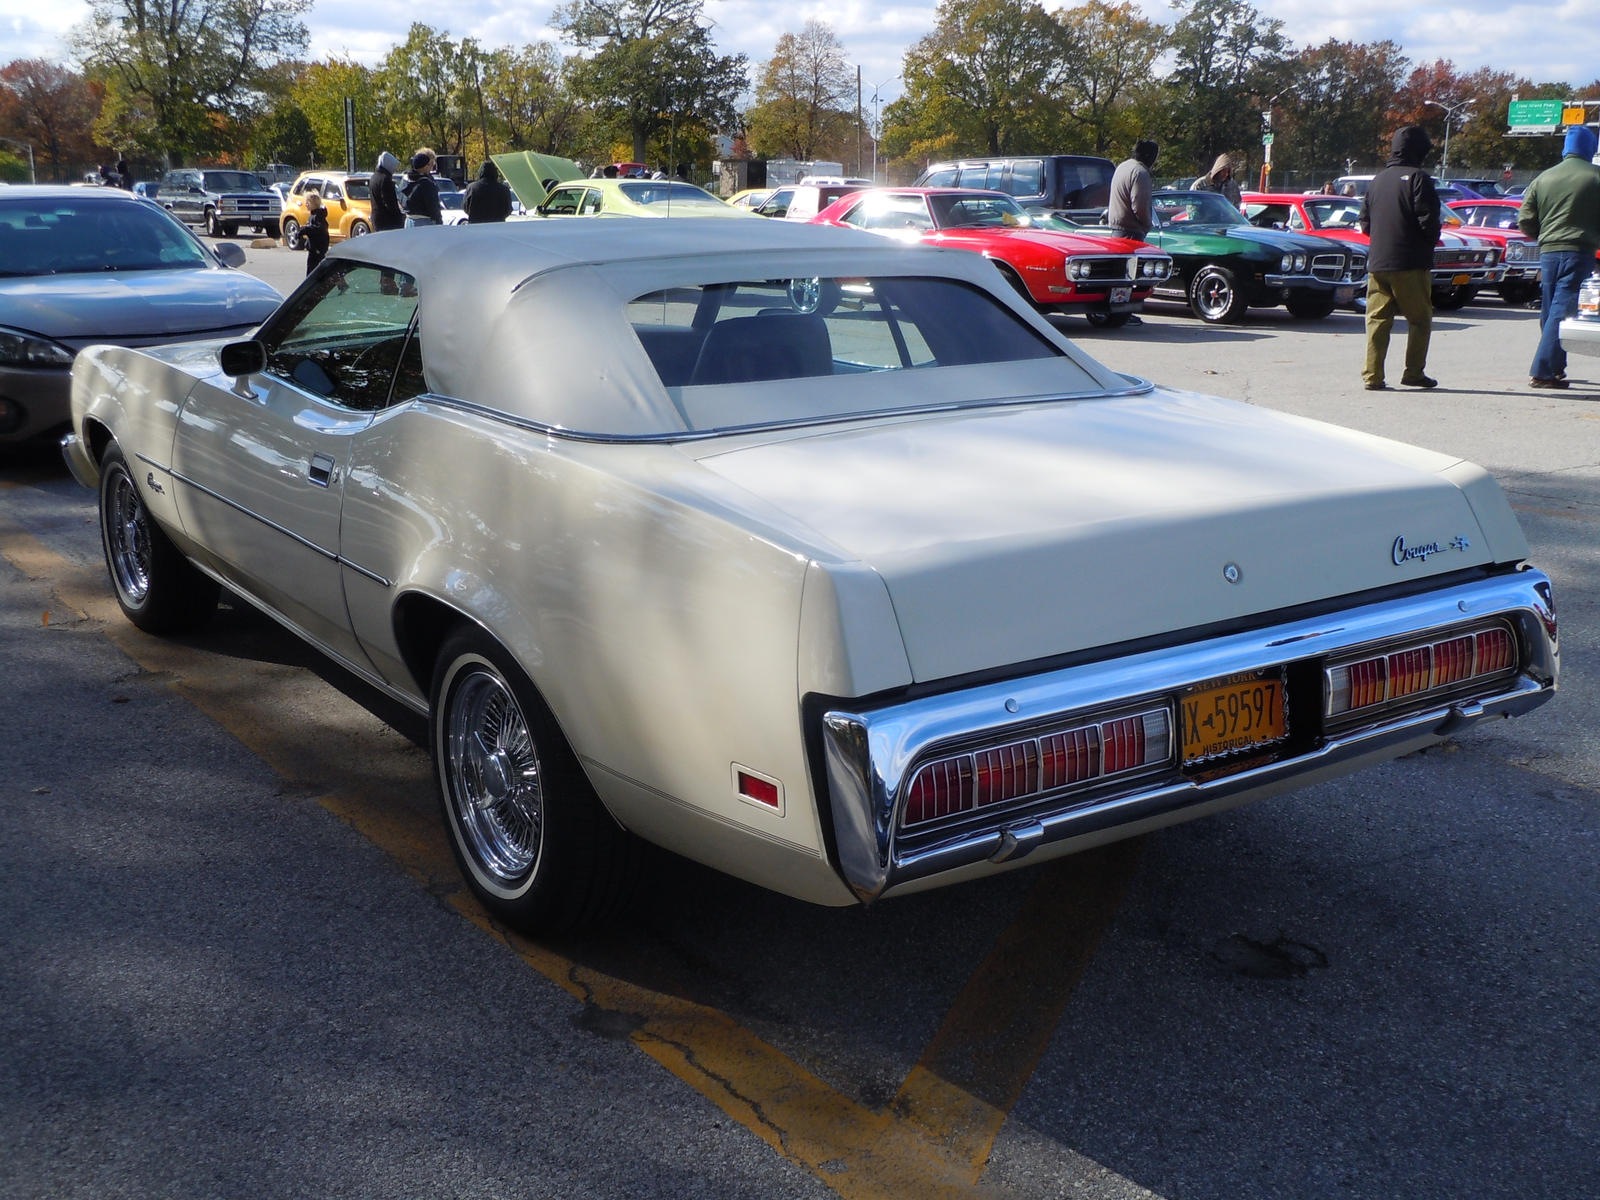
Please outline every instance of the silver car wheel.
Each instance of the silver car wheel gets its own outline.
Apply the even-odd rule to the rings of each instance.
[[[476,661],[464,666],[448,685],[442,747],[447,798],[463,846],[486,886],[495,891],[514,892],[524,887],[537,869],[542,843],[544,807],[543,773],[526,719],[505,680],[489,663]]]
[[[117,587],[130,607],[139,607],[150,594],[151,546],[148,517],[131,477],[120,466],[108,483],[108,499],[105,528],[109,562]]]

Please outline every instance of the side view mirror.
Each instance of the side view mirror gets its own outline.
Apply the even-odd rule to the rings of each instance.
[[[263,371],[266,365],[267,357],[264,345],[258,340],[245,340],[224,345],[220,351],[219,364],[223,373],[236,379]]]
[[[246,260],[245,252],[236,242],[221,242],[214,245],[213,252],[225,267],[236,268],[241,267]]]

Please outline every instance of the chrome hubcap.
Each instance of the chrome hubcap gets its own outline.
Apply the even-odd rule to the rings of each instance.
[[[108,510],[105,516],[109,563],[119,589],[130,604],[141,604],[147,596],[150,584],[150,540],[146,514],[132,480],[125,472],[118,471],[110,486]]]
[[[542,778],[538,757],[524,716],[501,676],[484,666],[468,667],[451,691],[445,723],[445,763],[450,799],[466,850],[486,874],[499,885],[510,887],[524,882],[537,864],[542,834]]]
[[[1231,290],[1226,282],[1217,277],[1210,277],[1203,281],[1200,289],[1201,307],[1210,315],[1218,314],[1226,310],[1231,298]]]

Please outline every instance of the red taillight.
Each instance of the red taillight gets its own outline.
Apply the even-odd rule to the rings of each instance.
[[[1102,727],[1103,737],[1102,755],[1105,774],[1110,775],[1144,765],[1145,743],[1145,732],[1143,719],[1131,717],[1108,722]]]
[[[975,803],[979,807],[1014,799],[1037,790],[1038,745],[1031,740],[979,752],[974,755],[975,775]]]
[[[1515,664],[1515,649],[1513,640],[1509,632],[1501,627],[1481,632],[1476,637],[1477,659],[1474,674],[1479,675],[1496,673],[1510,669]]]
[[[1397,652],[1388,656],[1389,698],[1396,699],[1425,690],[1431,686],[1431,646],[1420,646]]]
[[[1445,686],[1466,680],[1472,673],[1474,639],[1470,636],[1464,636],[1434,645],[1434,677],[1433,686]]]
[[[1326,712],[1331,717],[1452,687],[1478,677],[1502,674],[1515,668],[1518,661],[1517,641],[1510,629],[1499,626],[1442,640],[1401,647],[1385,655],[1337,665],[1326,670],[1327,697]]]
[[[962,756],[927,764],[918,771],[911,785],[906,808],[905,823],[911,824],[932,820],[970,809],[972,805],[972,774],[969,758]]]
[[[1134,715],[1086,725],[948,757],[920,766],[907,789],[903,825],[912,826],[1011,801],[1023,801],[1061,788],[1105,778],[1115,773],[1142,770],[1171,760],[1170,716],[1165,708],[1156,708]]]
[[[1050,735],[1040,739],[1041,757],[1041,790],[1049,790],[1093,778],[1099,771],[1099,727],[1092,726]]]
[[[1354,664],[1351,668],[1351,708],[1357,708],[1379,703],[1385,698],[1387,676],[1385,660],[1380,658]]]

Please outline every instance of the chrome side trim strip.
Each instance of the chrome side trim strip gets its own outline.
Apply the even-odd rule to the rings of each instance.
[[[392,587],[392,581],[291,530],[220,493],[177,471],[169,471],[173,478],[294,541],[322,557],[345,566],[385,588]]]
[[[192,478],[174,470],[171,474],[173,478],[294,541],[321,556],[336,562],[339,558],[337,553],[326,548],[200,483]]]
[[[1342,773],[1383,757],[1386,748],[1427,745],[1486,715],[1509,715],[1533,708],[1553,695],[1559,672],[1559,650],[1547,576],[1533,569],[1163,650],[1157,650],[873,708],[828,710],[822,717],[823,758],[840,871],[864,902],[909,881],[982,862],[1001,850],[1007,827],[1036,820],[1044,826],[1046,844],[1236,797],[1237,802]],[[1092,798],[1067,794],[1055,812],[995,813],[991,823],[931,844],[920,835],[910,847],[900,845],[897,824],[902,792],[919,760],[943,746],[1004,739],[1024,728],[1147,699],[1168,697],[1182,688],[1221,676],[1338,654],[1362,645],[1497,616],[1515,625],[1526,656],[1520,674],[1485,683],[1485,691],[1326,736],[1321,745],[1294,757],[1206,782],[1179,777],[1172,768],[1120,795]]]
[[[609,444],[679,443],[707,440],[731,435],[806,428],[818,428],[907,416],[1080,400],[1099,400],[1147,394],[1154,390],[1154,384],[1145,379],[1124,375],[1131,382],[1124,388],[1078,392],[1040,394],[1014,398],[919,405],[830,416],[722,427],[706,430],[687,430],[648,434],[610,434],[567,429],[452,397],[432,393],[412,398],[407,403],[451,409],[538,434],[569,441]]]

